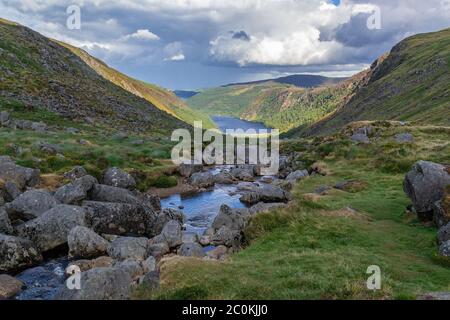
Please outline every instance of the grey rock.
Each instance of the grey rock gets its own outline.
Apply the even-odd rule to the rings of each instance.
[[[160,234],[167,223],[172,220],[176,220],[177,221],[182,225],[184,224],[184,216],[183,212],[178,210],[168,208],[164,208],[159,214],[155,223],[153,227],[156,234]]]
[[[309,172],[306,170],[300,170],[293,172],[287,176],[286,180],[289,181],[295,182],[299,182],[299,181],[304,179],[309,176]]]
[[[181,164],[178,169],[178,171],[182,177],[188,178],[193,174],[199,172],[201,172],[203,169],[203,165],[184,164]]]
[[[191,175],[188,182],[191,185],[198,188],[208,188],[214,186],[214,176],[209,172],[199,172]]]
[[[11,182],[6,182],[5,185],[5,195],[8,202],[11,202],[18,198],[22,193],[15,183]]]
[[[233,177],[237,180],[250,182],[254,181],[255,177],[255,167],[250,165],[246,166],[242,166],[238,166],[237,168],[232,169],[230,173],[232,177]]]
[[[1,111],[0,114],[0,125],[7,125],[10,121],[10,115],[9,113],[5,111]]]
[[[48,143],[46,142],[39,142],[37,145],[42,152],[53,155],[62,153],[63,152],[61,147],[57,145]]]
[[[11,220],[30,220],[38,217],[52,208],[58,205],[59,203],[50,193],[44,190],[31,190],[22,194],[13,201],[13,202],[6,204],[5,208],[10,217]]]
[[[440,245],[439,250],[439,254],[444,257],[450,257],[450,240],[448,240]]]
[[[110,246],[108,248],[108,255],[112,258],[120,261],[129,260],[144,261],[148,257],[148,253],[149,239],[145,238],[124,237],[120,237],[115,240],[111,242]]]
[[[226,246],[221,245],[219,246],[218,246],[212,250],[208,251],[206,254],[207,258],[215,260],[221,260],[227,255],[228,249]]]
[[[152,256],[149,257],[141,263],[144,273],[147,273],[152,272],[157,270],[156,259]]]
[[[369,144],[370,142],[370,141],[369,137],[365,134],[355,133],[357,134],[352,135],[350,139],[354,142],[358,143],[359,144]]]
[[[198,243],[199,241],[198,234],[193,232],[183,232],[182,237],[182,242],[185,243]]]
[[[216,217],[211,227],[215,230],[219,230],[222,226],[226,226],[228,228],[232,230],[243,230],[245,226],[247,220],[249,216],[249,211],[246,209],[241,210],[235,209],[235,210],[226,205],[222,205],[219,211],[219,213]]]
[[[94,258],[105,255],[109,246],[109,242],[97,234],[92,230],[82,226],[77,226],[71,230],[68,236],[69,258],[84,259]]]
[[[36,186],[39,182],[40,176],[40,171],[36,169],[27,168],[17,165],[11,161],[9,157],[7,157],[0,161],[0,178],[6,182],[12,182],[16,184],[19,189],[23,189],[28,186],[28,187],[32,187]]]
[[[95,268],[81,273],[81,290],[69,290],[65,285],[57,295],[57,300],[125,300],[129,299],[131,293],[132,283],[133,280],[128,272],[122,269],[116,268]]]
[[[417,297],[417,300],[421,300],[438,301],[450,301],[450,292],[435,292],[431,293],[428,293]]]
[[[95,184],[92,189],[89,196],[91,200],[96,201],[103,202],[122,203],[135,204],[141,202],[132,192],[127,189],[105,185]]]
[[[135,281],[145,274],[144,270],[140,262],[133,260],[123,260],[125,261],[120,261],[115,264],[114,266],[115,268],[123,270],[128,273],[131,277],[133,281]]]
[[[45,123],[41,122],[33,122],[31,125],[30,129],[34,131],[42,133],[46,131],[47,129],[47,125]]]
[[[56,200],[63,204],[72,204],[79,205],[82,201],[86,199],[89,191],[93,188],[97,181],[94,177],[87,175],[77,179],[71,183],[61,187],[57,190],[54,196]]]
[[[165,242],[159,242],[155,243],[150,243],[148,250],[149,255],[153,257],[157,260],[160,260],[162,257],[170,252],[170,249],[167,243]]]
[[[22,238],[0,234],[0,272],[4,273],[15,272],[35,265],[40,263],[43,259],[41,254],[33,242]]]
[[[241,244],[242,239],[242,235],[240,231],[236,230],[232,230],[225,226],[222,226],[211,238],[211,242],[212,244],[217,246],[219,245],[223,245],[227,247],[239,248]]]
[[[182,227],[178,220],[170,220],[164,227],[161,233],[161,236],[165,241],[168,244],[169,248],[174,248],[182,244]]]
[[[141,278],[140,283],[140,284],[148,289],[153,290],[155,290],[159,288],[160,284],[160,277],[159,272],[155,271],[147,273],[144,277]]]
[[[438,228],[442,227],[450,223],[450,212],[444,208],[443,201],[438,201],[434,204],[433,209],[433,220]]]
[[[23,224],[17,227],[17,233],[22,237],[31,240],[38,248],[42,253],[56,248],[67,243],[69,234],[72,229],[77,226],[85,226],[85,212],[83,208],[75,206],[63,205],[58,205],[43,214],[39,217]]]
[[[0,234],[5,234],[9,235],[13,234],[14,230],[11,224],[11,222],[8,216],[8,215],[3,207],[0,207]]]
[[[264,185],[262,186],[253,188],[252,191],[245,193],[240,199],[241,202],[251,205],[256,204],[260,202],[272,203],[281,202],[288,202],[291,198],[290,193],[275,185]]]
[[[438,240],[439,244],[441,244],[450,240],[450,223],[447,224],[447,225],[440,228],[438,232]]]
[[[203,251],[203,247],[198,243],[183,243],[179,249],[178,250],[178,255],[188,257],[196,257],[201,258],[205,256],[204,252]]]
[[[110,186],[133,190],[136,188],[136,181],[131,175],[124,171],[118,168],[110,168],[104,173],[103,183]]]
[[[253,215],[260,213],[266,213],[271,211],[275,209],[284,208],[287,206],[285,203],[265,203],[261,202],[253,206],[249,209],[250,214]]]
[[[235,178],[230,174],[232,173],[225,172],[221,172],[213,176],[215,184],[222,184],[226,185],[233,184],[236,182]]]
[[[64,178],[68,179],[71,181],[75,181],[75,180],[87,175],[89,175],[88,174],[84,167],[80,166],[76,166],[71,170],[65,173],[64,174]]]
[[[445,187],[450,184],[450,176],[447,172],[444,166],[436,163],[424,161],[420,161],[415,164],[410,172],[406,176],[404,182],[404,190],[407,195],[412,201],[415,209],[422,220],[433,220],[433,207],[435,203],[443,198]]]
[[[87,223],[96,232],[100,234],[123,235],[125,234],[141,236],[146,235],[152,236],[154,233],[152,229],[155,221],[157,217],[156,213],[150,210],[142,205],[138,204],[108,203],[104,202],[84,201],[83,206],[86,210]]]
[[[8,299],[12,298],[20,293],[24,284],[19,280],[11,276],[4,274],[0,274],[0,300],[4,299]]]
[[[397,143],[410,143],[414,142],[414,136],[412,134],[406,133],[402,133],[400,134],[396,134],[394,138]]]

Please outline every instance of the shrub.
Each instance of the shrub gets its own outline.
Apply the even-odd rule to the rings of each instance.
[[[176,178],[177,177],[164,175],[157,178],[152,185],[155,187],[160,188],[171,188],[177,186],[178,183]]]

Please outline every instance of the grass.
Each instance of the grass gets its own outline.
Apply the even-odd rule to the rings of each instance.
[[[313,145],[305,156],[310,161],[322,160],[332,171],[332,175],[311,177],[298,184],[294,191],[294,201],[289,208],[259,215],[252,220],[244,233],[249,245],[224,263],[178,258],[164,262],[161,271],[161,289],[154,292],[141,287],[134,296],[139,299],[413,299],[421,293],[450,290],[450,264],[437,257],[436,228],[422,224],[413,216],[405,213],[405,208],[411,203],[402,190],[402,186],[406,165],[387,169],[378,159],[386,157],[396,162],[398,153],[402,153],[405,163],[411,164],[420,159],[444,162],[450,162],[450,133],[447,128],[427,127],[418,128],[393,127],[382,129],[379,141],[367,146],[354,146],[341,136],[334,136],[329,143],[333,143],[324,156],[323,144]],[[328,195],[312,198],[307,196],[318,186],[335,184],[351,178],[366,183],[365,188],[353,193],[333,189]],[[366,288],[367,268],[372,265],[380,266],[382,274],[382,290],[370,291]],[[410,145],[393,144],[390,140],[394,134],[406,131],[413,133],[417,142]],[[292,141],[283,147],[289,149],[304,148],[305,142]],[[384,155],[379,152],[386,148],[388,152]]]

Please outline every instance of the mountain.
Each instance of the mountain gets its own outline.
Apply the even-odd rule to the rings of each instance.
[[[175,90],[174,93],[176,96],[182,99],[188,99],[198,94],[200,92],[195,91],[177,90]]]
[[[73,120],[93,122],[122,130],[153,132],[170,130],[189,126],[184,122],[190,122],[195,118],[195,114],[171,92],[130,78],[110,68],[100,61],[90,56],[82,50],[47,38],[30,29],[6,20],[0,19],[0,103],[16,102],[21,103],[29,108],[43,108]]]
[[[309,128],[302,128],[296,130],[294,136],[301,134],[306,135],[321,135],[333,132],[353,121],[372,120],[390,120],[407,121],[417,124],[428,124],[450,126],[450,28],[438,32],[416,35],[404,40],[394,47],[391,52],[375,61],[358,84],[358,88],[354,94],[332,114],[321,120]]]
[[[298,74],[294,75],[272,79],[263,80],[250,82],[229,84],[225,86],[246,85],[261,84],[274,82],[274,83],[294,85],[295,86],[305,88],[312,88],[322,86],[330,85],[338,83],[347,79],[348,78],[334,78],[315,75]]]
[[[334,111],[353,90],[353,82],[349,79],[334,85],[324,85],[314,88],[301,88],[290,84],[278,83],[273,81],[249,84],[234,85],[210,89],[201,92],[197,95],[187,100],[188,105],[193,109],[200,111],[211,116],[215,115],[232,116],[246,120],[262,122],[267,126],[279,129],[284,132],[302,125],[308,125],[313,123]]]

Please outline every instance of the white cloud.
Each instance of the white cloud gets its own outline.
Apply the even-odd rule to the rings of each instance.
[[[155,34],[149,30],[147,29],[140,29],[135,32],[135,33],[128,35],[124,36],[125,41],[126,40],[133,39],[141,40],[150,41],[160,40],[160,37]]]
[[[185,55],[182,53],[180,53],[175,55],[168,58],[163,59],[166,61],[181,61],[185,60]]]

